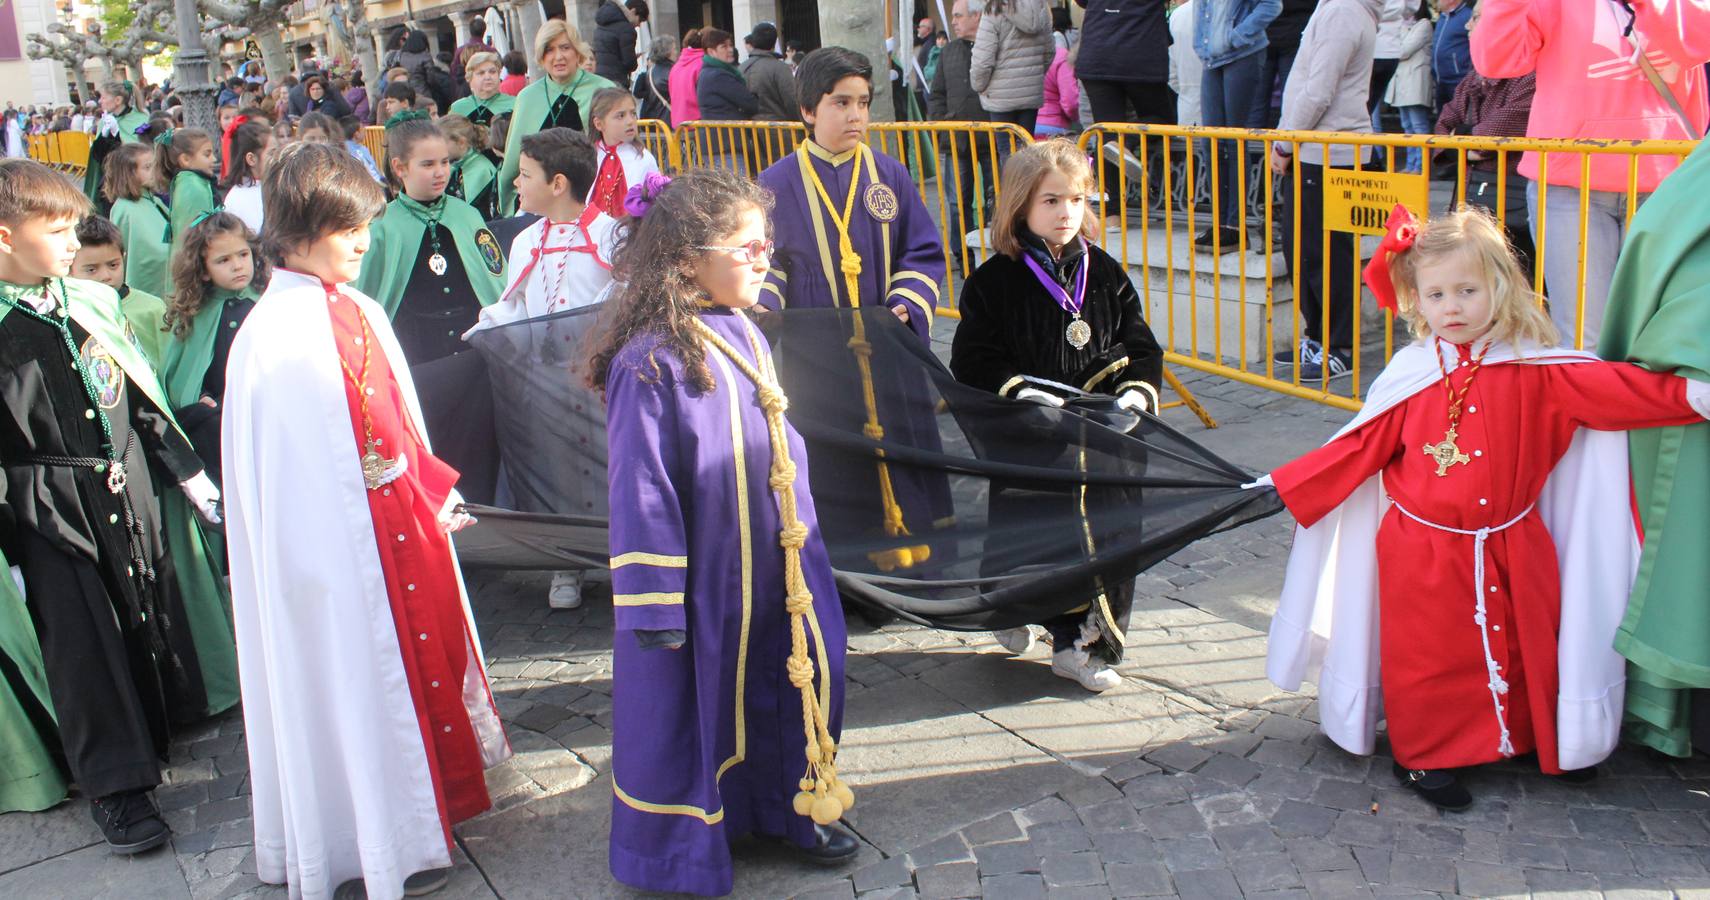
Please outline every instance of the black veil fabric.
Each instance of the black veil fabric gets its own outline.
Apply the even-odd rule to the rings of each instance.
[[[1003,398],[957,383],[945,365],[888,310],[796,310],[762,316],[789,405],[788,417],[807,443],[812,492],[824,538],[845,600],[920,624],[955,630],[999,629],[1040,621],[1091,603],[1099,585],[1128,579],[1201,537],[1279,512],[1276,492],[1239,489],[1254,478],[1156,419],[1122,412],[1109,397],[1082,394],[1060,410]],[[491,417],[502,459],[504,507],[471,507],[480,522],[457,537],[460,560],[472,567],[591,569],[607,565],[606,448],[602,400],[582,385],[583,342],[598,316],[593,307],[477,332],[469,340],[486,362],[492,408],[468,411],[469,424]]]

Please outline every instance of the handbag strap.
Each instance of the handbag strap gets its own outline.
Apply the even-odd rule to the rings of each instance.
[[[1703,135],[1694,125],[1688,116],[1683,106],[1641,49],[1636,59],[1639,67],[1653,87],[1670,106],[1685,131],[1692,140],[1697,141],[1702,139]]]

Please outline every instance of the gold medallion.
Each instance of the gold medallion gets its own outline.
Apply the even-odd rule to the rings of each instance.
[[[442,254],[435,252],[430,257],[428,261],[428,266],[435,276],[443,276],[447,270],[448,266],[446,258]]]
[[[1458,435],[1454,426],[1447,430],[1444,440],[1436,444],[1428,444],[1423,447],[1423,452],[1437,464],[1436,476],[1445,477],[1450,466],[1458,464],[1463,465],[1471,464],[1471,457],[1461,451],[1456,442]]]
[[[369,440],[360,459],[360,463],[366,487],[370,490],[378,489],[392,480],[391,473],[398,463],[398,459],[387,459],[378,452],[376,441]]]

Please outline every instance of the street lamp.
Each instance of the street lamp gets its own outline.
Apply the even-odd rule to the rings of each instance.
[[[209,80],[210,64],[200,35],[199,16],[196,0],[174,0],[174,10],[179,47],[175,59],[175,92],[183,105],[186,126],[203,129],[212,134],[218,135],[218,121],[216,101],[217,89]]]

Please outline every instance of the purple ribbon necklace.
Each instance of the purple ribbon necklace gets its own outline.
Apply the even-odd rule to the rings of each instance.
[[[1090,259],[1086,259],[1085,243],[1083,238],[1083,261],[1076,278],[1075,292],[1072,296],[1048,274],[1030,253],[1023,252],[1023,260],[1046,290],[1062,309],[1070,313],[1072,319],[1065,331],[1066,340],[1073,349],[1079,350],[1087,346],[1092,337],[1092,329],[1082,318],[1082,309],[1085,297]]]

